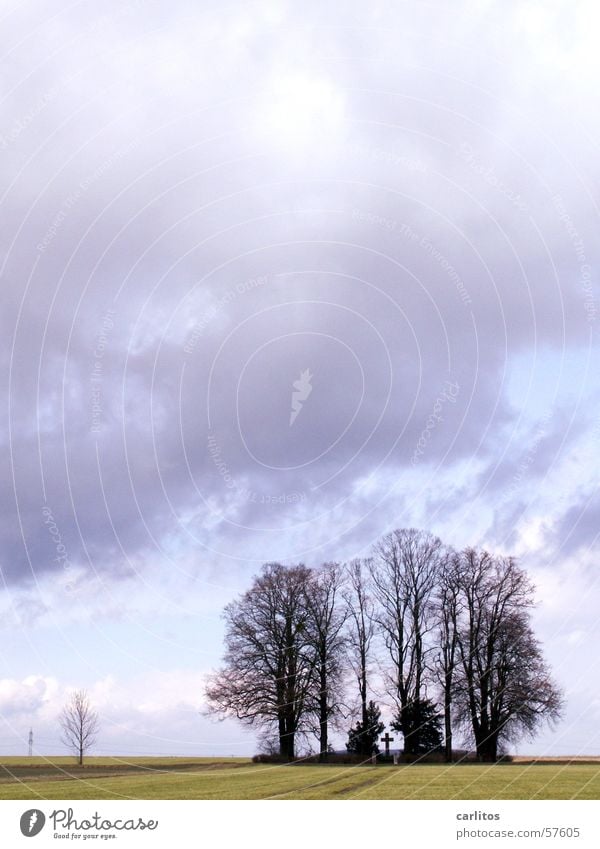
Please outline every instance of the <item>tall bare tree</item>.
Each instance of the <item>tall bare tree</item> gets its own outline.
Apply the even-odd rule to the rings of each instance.
[[[62,730],[62,742],[69,748],[74,751],[78,758],[79,765],[82,765],[84,756],[95,743],[99,729],[99,718],[92,706],[85,690],[81,689],[72,693],[71,697],[63,708],[59,719]]]
[[[224,667],[210,678],[206,690],[209,711],[222,716],[232,716],[261,730],[276,729],[281,756],[288,760],[294,760],[296,735],[306,727],[315,672],[316,656],[314,644],[311,638],[306,604],[307,588],[312,579],[312,571],[302,565],[286,567],[278,563],[265,564],[248,591],[225,608],[224,615],[226,626]]]
[[[404,738],[404,753],[419,753],[419,707],[425,699],[425,678],[427,670],[427,657],[432,648],[426,641],[434,625],[433,589],[443,561],[444,549],[440,539],[428,533],[414,529],[397,529],[383,538],[375,547],[373,578],[377,602],[376,619],[380,628],[392,663],[387,676],[390,693],[398,706],[398,722]]]
[[[452,707],[455,674],[458,662],[458,624],[461,608],[460,583],[460,558],[455,552],[447,551],[441,566],[437,583],[436,595],[438,643],[438,654],[436,660],[436,671],[443,695],[444,741],[445,759],[449,764],[452,760],[453,742]]]
[[[533,605],[533,585],[524,570],[520,569],[513,558],[495,557],[486,552],[470,548],[461,552],[459,565],[461,608],[457,630],[457,640],[460,657],[460,673],[455,680],[454,692],[457,718],[472,729],[479,758],[485,761],[496,761],[500,743],[533,732],[543,720],[554,721],[560,717],[563,704],[562,694],[553,682],[544,661],[540,646],[533,633],[530,623],[530,611]]]
[[[315,571],[312,579],[306,586],[306,607],[308,615],[308,632],[315,651],[315,664],[314,689],[315,713],[318,721],[319,759],[323,762],[328,759],[329,739],[329,726],[339,713],[342,699],[341,686],[343,659],[342,655],[345,643],[343,629],[347,615],[345,607],[340,604],[340,593],[344,584],[344,571],[338,563],[324,563],[320,569]]]
[[[347,566],[348,585],[344,592],[344,597],[346,604],[348,624],[347,635],[347,651],[348,661],[357,682],[360,705],[360,721],[362,729],[368,729],[370,725],[369,700],[369,681],[371,661],[371,647],[374,635],[374,609],[369,580],[372,565],[369,560],[354,559]],[[372,741],[365,739],[362,754],[371,755]]]

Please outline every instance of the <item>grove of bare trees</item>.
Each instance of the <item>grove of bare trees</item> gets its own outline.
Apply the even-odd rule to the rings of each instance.
[[[223,666],[210,677],[205,694],[209,712],[221,717],[234,717],[271,740],[284,760],[295,759],[299,741],[314,741],[321,760],[328,758],[332,730],[348,733],[348,750],[367,759],[376,750],[381,725],[379,704],[385,704],[393,714],[392,728],[401,734],[404,754],[417,757],[439,749],[451,762],[456,735],[474,745],[479,759],[494,762],[507,744],[527,735],[532,736],[544,721],[555,722],[560,718],[564,699],[549,672],[530,622],[535,590],[527,574],[513,559],[469,548],[457,553],[428,532],[399,528],[378,541],[369,557],[345,564],[327,563],[312,569],[302,565],[266,564],[247,591],[225,608],[225,653]]]

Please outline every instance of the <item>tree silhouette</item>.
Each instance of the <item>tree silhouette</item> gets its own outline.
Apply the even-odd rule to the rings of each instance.
[[[404,737],[404,753],[419,755],[427,754],[440,749],[443,742],[443,738],[441,730],[442,715],[438,712],[436,704],[429,699],[422,699],[410,703],[403,709],[391,724],[391,728],[402,733]]]
[[[209,679],[206,691],[209,712],[235,718],[278,740],[280,755],[293,760],[298,736],[318,735],[320,759],[325,760],[330,747],[330,724],[339,729],[340,717],[357,708],[358,723],[349,732],[347,749],[366,758],[378,750],[377,739],[383,728],[378,707],[373,701],[373,675],[388,693],[387,706],[395,711],[393,728],[403,734],[405,754],[421,755],[440,747],[442,740],[440,722],[443,716],[446,759],[452,759],[453,725],[473,738],[480,760],[495,761],[501,745],[534,733],[542,722],[560,719],[564,699],[551,676],[530,623],[534,589],[526,572],[512,559],[469,548],[457,553],[444,545],[436,536],[414,529],[396,529],[373,547],[372,556],[346,564],[328,563],[316,569],[267,563],[246,593],[225,607],[226,649],[223,667]]]
[[[209,712],[223,716],[231,716],[262,731],[276,730],[281,756],[287,760],[295,758],[295,739],[299,731],[308,727],[310,700],[314,687],[316,656],[306,603],[306,593],[312,579],[312,571],[301,565],[286,567],[278,563],[265,564],[248,591],[225,608],[226,632],[226,651],[223,668],[210,677],[205,691]]]
[[[552,722],[560,718],[563,705],[563,695],[553,682],[543,657],[540,645],[533,633],[530,622],[534,588],[526,573],[517,566],[513,558],[495,557],[484,551],[467,549],[461,553],[458,573],[461,610],[456,626],[460,663],[453,686],[456,717],[463,726],[472,730],[479,758],[484,761],[496,761],[500,743],[520,738],[525,734],[531,735],[544,720]]]
[[[62,742],[69,748],[74,751],[78,758],[79,765],[83,765],[83,757],[96,742],[99,728],[99,722],[98,715],[92,707],[87,694],[85,690],[81,689],[72,693],[71,697],[62,710],[59,721],[63,731]]]
[[[376,601],[375,618],[389,656],[389,662],[385,675],[388,692],[398,706],[401,729],[404,735],[404,753],[416,753],[422,750],[419,740],[420,724],[411,718],[404,719],[404,713],[412,714],[424,697],[429,655],[433,652],[431,633],[435,625],[435,584],[448,554],[439,538],[417,529],[398,529],[383,537],[375,546],[372,573]]]
[[[315,651],[315,664],[314,689],[309,700],[313,703],[312,712],[316,718],[316,731],[319,742],[319,758],[321,762],[327,761],[330,747],[329,738],[329,729],[331,722],[335,720],[339,712],[342,699],[341,674],[345,644],[343,629],[347,615],[347,610],[339,604],[339,597],[345,575],[338,563],[324,563],[319,570],[315,570],[310,581],[306,584],[306,600],[308,638]]]
[[[365,713],[365,721],[360,720],[356,723],[355,727],[350,729],[348,739],[346,746],[348,752],[366,757],[379,753],[379,748],[377,744],[378,739],[385,727],[383,722],[381,722],[381,712],[379,708],[373,701],[369,701]]]
[[[371,647],[375,632],[374,608],[369,583],[369,574],[373,564],[368,560],[355,559],[347,567],[348,584],[344,596],[348,620],[347,639],[347,661],[357,683],[361,714],[360,725],[364,728],[369,727],[369,704],[368,700],[371,659]]]

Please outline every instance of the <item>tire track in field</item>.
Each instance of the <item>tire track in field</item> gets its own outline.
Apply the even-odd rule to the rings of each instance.
[[[338,771],[335,775],[330,778],[316,781],[301,787],[295,787],[289,790],[276,793],[264,798],[269,799],[283,798],[294,794],[296,798],[301,798],[301,794],[319,788],[327,788],[337,784],[345,778],[358,779],[363,777],[356,773],[349,775],[347,770]],[[377,782],[378,776],[375,773],[367,782],[363,781],[356,781],[349,785],[332,792],[332,795],[326,795],[321,798],[325,799],[334,797],[342,798],[342,794],[352,794],[358,789],[364,786],[368,786]],[[362,771],[364,767],[357,767]]]
[[[355,794],[376,785],[380,782],[380,777],[374,774],[366,780],[361,781],[354,784],[350,787],[343,788],[333,792],[332,796],[336,797],[353,798]]]

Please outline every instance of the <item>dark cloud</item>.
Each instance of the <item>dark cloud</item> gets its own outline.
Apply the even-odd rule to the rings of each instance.
[[[524,4],[463,3],[460,11],[391,10],[386,5],[294,9],[285,2],[221,10],[181,3],[173,17],[161,5],[109,4],[101,16],[65,7],[35,27],[30,10],[16,11],[7,19],[6,116],[0,127],[6,227],[1,244],[6,307],[2,314],[3,364],[12,379],[4,400],[11,430],[0,441],[2,473],[1,565],[6,579],[17,584],[47,572],[63,575],[62,548],[75,566],[126,578],[141,556],[196,551],[200,562],[304,556],[358,550],[391,525],[413,516],[444,526],[471,500],[489,518],[486,532],[495,540],[512,542],[526,487],[543,484],[546,470],[567,456],[586,428],[570,424],[577,402],[556,378],[556,417],[530,451],[535,432],[515,440],[511,434],[522,413],[508,379],[520,357],[539,351],[586,353],[596,320],[597,215],[590,189],[598,166],[575,122],[556,121],[569,96],[549,61],[543,77]],[[575,502],[565,512],[564,529],[571,547],[592,542],[593,517]],[[310,387],[293,424],[289,423],[295,383],[308,370]],[[555,45],[559,14],[547,22],[547,45]],[[43,508],[50,508],[57,531],[50,534]],[[524,461],[528,473],[512,486]]]

